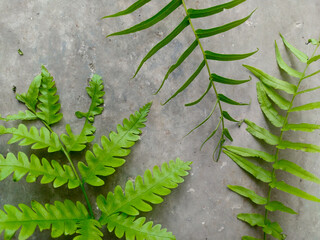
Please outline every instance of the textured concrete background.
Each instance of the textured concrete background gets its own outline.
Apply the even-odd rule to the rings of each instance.
[[[217,139],[213,139],[199,152],[200,145],[217,123],[216,118],[188,137],[182,138],[190,129],[205,118],[210,111],[215,98],[212,94],[196,106],[187,108],[182,105],[200,96],[207,86],[207,76],[205,70],[186,91],[164,107],[159,104],[167,99],[187,78],[202,60],[198,49],[170,78],[159,95],[153,95],[168,68],[194,39],[191,29],[187,29],[163,50],[145,64],[137,78],[130,80],[139,62],[151,47],[169,33],[183,16],[182,8],[152,28],[136,34],[106,39],[106,35],[133,25],[152,15],[168,1],[153,1],[142,9],[128,16],[115,19],[99,20],[103,16],[128,7],[134,1],[116,0],[91,1],[87,0],[52,1],[46,0],[37,1],[1,0],[0,5],[1,14],[0,19],[0,114],[12,114],[25,108],[15,100],[11,87],[15,84],[18,93],[25,92],[33,77],[39,73],[41,64],[45,65],[55,78],[65,120],[55,126],[56,132],[63,133],[66,122],[79,131],[83,124],[74,117],[74,111],[87,109],[89,101],[85,91],[87,80],[95,73],[102,75],[105,85],[105,112],[96,120],[97,138],[108,133],[125,117],[149,101],[154,101],[147,125],[140,141],[127,159],[127,163],[108,179],[105,188],[87,188],[92,200],[99,194],[112,190],[117,183],[123,185],[127,179],[143,173],[145,169],[177,157],[194,162],[191,174],[181,186],[165,199],[164,203],[155,207],[153,212],[146,214],[148,218],[172,231],[178,239],[191,240],[238,239],[243,235],[261,237],[261,231],[253,229],[235,218],[239,212],[262,212],[262,208],[257,208],[248,201],[227,190],[226,184],[239,184],[252,188],[264,195],[267,189],[245,173],[223,154],[218,164],[212,161],[212,150]],[[316,0],[301,1],[297,0],[278,0],[259,1],[249,0],[236,8],[208,18],[194,21],[196,27],[209,28],[244,17],[254,9],[259,8],[249,21],[234,30],[203,41],[206,49],[222,53],[242,53],[260,49],[259,53],[241,62],[227,63],[209,63],[218,74],[244,80],[249,74],[240,64],[245,63],[262,69],[271,74],[292,80],[278,70],[274,55],[274,39],[280,43],[279,31],[293,44],[310,55],[313,47],[304,45],[308,38],[319,36],[318,26],[320,2]],[[320,205],[281,193],[273,194],[274,199],[280,199],[301,214],[294,216],[283,213],[270,214],[279,221],[290,240],[320,240]],[[50,185],[28,184],[23,180],[16,184],[9,178],[0,184],[0,208],[6,203],[15,205],[37,200],[43,203],[66,199],[83,200],[80,190],[68,190],[65,186],[54,190]],[[255,80],[238,87],[218,86],[219,91],[235,99],[246,102],[252,101],[251,106],[237,107],[224,106],[231,115],[239,119],[246,117],[265,127],[271,127],[265,120],[256,102]],[[309,154],[291,151],[282,151],[281,156],[290,159],[295,158],[297,162],[320,177],[319,154]],[[264,148],[261,144],[246,133],[244,124],[241,128],[228,123],[235,145]],[[282,178],[292,184],[320,197],[319,187],[283,173]],[[320,110],[301,114],[291,114],[292,121],[299,122],[319,123]],[[318,132],[310,134],[287,134],[288,139],[318,144],[320,139]],[[6,145],[7,137],[3,136],[0,141],[1,153],[24,151],[30,152],[28,147],[20,147],[16,145]],[[187,1],[188,7],[201,8],[226,1],[203,0],[199,1]],[[319,96],[314,92],[297,99],[295,105],[319,100]],[[301,69],[298,62],[279,44],[285,59]],[[34,235],[33,239],[50,239],[48,231]],[[303,88],[319,85],[315,78],[303,84]],[[115,239],[114,235],[104,230],[105,239]],[[59,154],[53,154],[50,159],[65,159]],[[16,51],[21,48],[25,56],[20,57]],[[81,154],[73,154],[74,159],[82,159]]]

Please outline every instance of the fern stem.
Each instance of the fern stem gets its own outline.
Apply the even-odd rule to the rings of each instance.
[[[197,34],[194,26],[188,13],[188,11],[185,0],[182,0],[185,12],[193,32],[195,36],[202,53],[205,63],[209,76],[209,80],[211,76],[211,71],[205,53],[205,51],[201,42]],[[221,118],[222,131],[221,136],[218,143],[218,146],[222,144],[219,144],[223,142],[224,142],[224,138],[223,131],[225,129],[224,124],[224,118],[222,117],[222,113],[223,111],[220,99],[218,97],[218,92],[215,85],[213,81],[211,81],[212,83],[212,87],[216,96],[218,105],[219,107]],[[220,156],[219,154],[216,161],[218,161]],[[221,148],[223,146],[219,147]]]
[[[84,185],[82,180],[81,180],[79,175],[73,163],[69,154],[65,148],[65,147],[59,138],[60,143],[62,147],[62,151],[66,157],[69,162],[70,165],[78,181],[79,181],[80,187],[84,195],[86,201],[90,216],[94,219],[94,215],[91,204],[90,203],[87,193],[86,193]],[[44,121],[41,119],[40,119],[42,122],[51,133],[53,133],[54,132],[50,126]],[[35,112],[34,112],[35,114],[37,113]]]
[[[310,63],[307,63],[307,64],[297,85],[297,87],[290,102],[290,106],[288,110],[287,111],[284,122],[284,125],[287,124],[287,121],[290,113],[290,109],[292,109],[293,101],[294,101],[296,96],[300,94],[299,93],[298,91],[302,81],[303,80],[307,78],[305,75]],[[269,185],[267,200],[267,204],[269,203],[271,198],[271,193],[272,189]],[[279,153],[279,149],[277,147],[275,155],[275,164],[279,161],[278,157]],[[276,169],[273,168],[272,173],[272,182],[275,178],[276,180]],[[268,215],[268,211],[266,208],[265,210],[265,216],[264,221],[266,225],[267,222]],[[285,132],[282,127],[280,135],[280,142],[282,141],[284,132]],[[319,47],[319,44],[318,44],[310,58],[312,58],[316,53]],[[264,240],[266,240],[267,235],[264,232]]]

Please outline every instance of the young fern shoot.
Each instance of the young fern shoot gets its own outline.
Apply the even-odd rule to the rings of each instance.
[[[260,181],[268,184],[269,189],[265,197],[260,196],[250,189],[240,186],[233,186],[229,185],[228,188],[242,196],[248,198],[254,203],[265,207],[265,214],[251,213],[242,213],[238,215],[239,219],[253,226],[261,227],[263,232],[263,239],[266,240],[268,236],[272,236],[277,239],[281,240],[287,238],[278,222],[272,222],[269,217],[269,212],[280,211],[292,214],[297,214],[295,211],[281,202],[272,200],[272,194],[275,189],[312,201],[320,202],[320,198],[307,193],[300,189],[279,180],[277,176],[277,171],[285,171],[299,178],[320,184],[320,178],[311,173],[295,163],[294,160],[279,159],[279,152],[283,149],[288,149],[297,150],[305,152],[320,153],[320,146],[311,144],[284,140],[284,136],[287,131],[293,131],[312,132],[315,130],[320,129],[320,125],[309,123],[292,123],[288,122],[288,118],[291,112],[305,111],[320,108],[320,102],[309,103],[297,107],[293,107],[293,103],[297,95],[312,91],[320,88],[318,87],[308,89],[303,91],[299,91],[300,85],[309,78],[320,72],[318,71],[307,75],[307,70],[312,63],[320,59],[320,55],[315,55],[320,45],[320,40],[311,39],[308,41],[315,45],[315,49],[311,57],[309,57],[286,41],[284,37],[280,35],[284,44],[305,66],[304,71],[300,72],[288,66],[282,58],[276,42],[275,43],[275,50],[277,62],[281,69],[294,78],[298,79],[296,84],[292,84],[269,75],[258,69],[251,66],[244,66],[249,70],[261,81],[257,83],[257,94],[260,106],[262,111],[268,120],[276,127],[280,129],[280,134],[276,135],[265,129],[246,119],[247,131],[253,136],[264,141],[266,144],[274,146],[274,153],[270,154],[265,152],[249,148],[230,146],[225,146],[224,153],[230,157],[237,165]],[[273,165],[271,172],[247,159],[253,157],[258,158]],[[284,98],[275,91],[280,90],[290,95],[290,99]],[[242,240],[259,240],[256,238],[243,235]],[[279,114],[274,105],[285,111],[285,116]]]
[[[0,182],[13,174],[13,181],[19,181],[26,175],[26,181],[31,183],[41,177],[40,184],[46,184],[53,183],[53,187],[57,188],[66,184],[69,189],[80,187],[83,193],[86,205],[78,201],[74,203],[68,199],[63,202],[57,201],[43,205],[37,201],[33,201],[30,207],[24,204],[19,204],[19,208],[11,205],[4,205],[4,210],[0,210],[0,236],[4,231],[4,240],[10,240],[21,227],[18,239],[23,240],[28,239],[38,226],[40,231],[51,228],[51,236],[55,238],[65,235],[75,235],[73,240],[103,240],[102,228],[105,224],[110,232],[114,231],[118,238],[125,236],[126,240],[143,239],[147,240],[162,239],[176,239],[174,235],[159,225],[153,226],[153,222],[146,222],[145,217],[139,217],[140,212],[147,212],[152,210],[151,204],[158,204],[164,201],[162,197],[167,195],[183,181],[183,177],[187,175],[191,162],[184,162],[179,159],[162,164],[161,168],[155,166],[152,173],[149,169],[144,173],[143,177],[137,176],[135,183],[128,181],[124,190],[119,186],[115,188],[114,193],[110,192],[106,196],[102,195],[97,197],[96,203],[101,213],[100,219],[96,218],[84,184],[95,186],[103,186],[105,177],[114,173],[116,169],[125,163],[124,157],[130,154],[130,149],[140,138],[141,130],[144,126],[152,103],[147,104],[117,126],[117,131],[101,137],[101,145],[95,143],[92,150],[87,150],[85,154],[85,162],[79,161],[76,167],[71,159],[70,152],[76,151],[80,152],[86,148],[86,144],[93,141],[96,129],[93,125],[94,118],[103,112],[103,83],[100,76],[94,74],[86,90],[91,99],[91,103],[88,112],[76,112],[77,118],[85,118],[84,125],[79,135],[73,132],[70,125],[66,125],[66,134],[59,135],[52,130],[52,125],[59,122],[63,118],[58,101],[59,97],[52,77],[44,66],[42,72],[32,82],[27,93],[19,94],[15,97],[27,106],[28,110],[0,118],[4,121],[21,120],[25,121],[39,120],[45,125],[40,129],[33,126],[29,129],[22,123],[16,128],[8,128],[0,125],[0,135],[6,134],[13,135],[8,144],[18,143],[22,146],[29,146],[33,149],[47,149],[49,153],[53,152],[62,151],[70,164],[63,165],[58,161],[41,158],[34,154],[29,157],[21,151],[16,155],[9,152],[6,157],[0,155]]]
[[[168,44],[176,37],[187,27],[191,27],[194,35],[194,40],[186,50],[182,54],[175,64],[170,67],[156,93],[158,93],[172,72],[182,64],[198,46],[202,53],[202,59],[192,75],[187,80],[169,99],[163,103],[166,104],[187,88],[196,78],[205,67],[208,74],[208,86],[200,98],[184,105],[187,106],[192,106],[197,104],[212,90],[216,98],[213,109],[207,118],[189,132],[187,135],[205,123],[213,116],[217,109],[220,114],[220,120],[216,127],[204,142],[201,147],[218,132],[220,132],[220,138],[213,155],[213,159],[217,151],[217,160],[219,159],[222,147],[227,138],[232,141],[231,135],[225,125],[225,119],[234,122],[239,122],[231,117],[230,114],[223,109],[223,103],[240,106],[248,104],[238,102],[220,93],[215,85],[218,83],[223,84],[236,85],[245,83],[251,80],[251,77],[247,80],[237,80],[231,79],[217,75],[214,70],[210,69],[209,61],[234,61],[244,59],[253,55],[256,51],[250,53],[240,54],[224,54],[212,52],[205,49],[202,44],[201,39],[211,37],[230,30],[237,27],[242,24],[250,18],[253,12],[242,19],[231,22],[221,26],[207,29],[196,29],[192,21],[197,18],[203,18],[217,14],[227,9],[232,9],[247,0],[234,0],[223,4],[217,5],[204,9],[196,9],[188,8],[185,0],[171,0],[168,4],[152,17],[136,25],[124,30],[109,35],[106,37],[129,34],[143,30],[152,26],[164,19],[181,6],[185,12],[185,17],[176,28],[161,41],[153,47],[140,63],[133,77],[136,76],[146,61]],[[110,18],[117,17],[129,14],[142,7],[152,0],[138,0],[126,9],[115,14],[103,17]]]

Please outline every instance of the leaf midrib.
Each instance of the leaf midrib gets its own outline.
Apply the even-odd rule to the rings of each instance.
[[[135,225],[131,224],[130,226],[124,225],[123,224],[121,225],[125,227],[124,228],[128,229],[132,229],[136,232],[139,232],[144,234],[148,236],[162,237],[160,238],[165,239],[175,239],[173,235],[173,237],[163,237],[163,236],[148,232],[144,231],[143,232],[141,228],[135,228]],[[119,225],[119,222],[115,221],[111,221],[114,222],[116,226]],[[153,225],[152,229],[152,231],[154,227]],[[143,225],[144,226],[146,223],[143,224]],[[162,233],[161,231],[160,233]]]
[[[89,218],[69,218],[66,218],[62,219],[47,219],[39,220],[16,220],[4,221],[0,221],[0,224],[12,224],[21,223],[22,227],[23,225],[23,223],[30,223],[34,222],[35,223],[40,222],[38,223],[45,222],[60,222],[75,221],[80,221],[92,220]]]
[[[130,206],[134,207],[129,203],[132,202],[139,198],[143,199],[140,197],[144,195],[147,193],[152,189],[159,185],[162,186],[164,186],[159,184],[163,184],[161,183],[166,182],[168,178],[172,177],[178,170],[173,170],[170,174],[162,178],[161,179],[160,181],[153,184],[142,193],[138,195],[137,194],[134,198],[130,198],[130,195],[128,201],[125,202],[127,203],[118,208],[108,215],[106,216],[108,217],[118,212],[123,208],[126,206]],[[162,198],[162,196],[157,194],[155,195],[157,195]],[[136,192],[137,192],[136,188],[135,191]],[[142,201],[146,201],[148,200],[144,200]],[[166,188],[169,189],[170,191],[170,188]],[[154,194],[156,193],[151,192]],[[127,197],[126,201],[128,199]],[[136,209],[135,206],[134,208]],[[139,211],[138,208],[137,210]],[[180,168],[179,169],[180,171]]]
[[[14,164],[9,165],[5,164],[0,164],[0,170],[2,166],[3,167],[12,167],[16,168],[12,171],[14,172],[16,171],[15,169],[18,169],[29,170],[26,174],[29,172],[30,174],[32,170],[32,172],[39,173],[39,176],[36,177],[38,177],[42,175],[45,176],[52,176],[58,178],[56,177],[67,179],[72,181],[77,180],[76,178],[74,179],[64,177],[60,175],[53,175],[53,174],[43,170],[43,171],[30,167],[23,166]],[[56,172],[55,169],[52,169],[53,172]],[[63,172],[68,176],[70,176],[66,174],[66,171]],[[42,168],[45,166],[41,165]]]

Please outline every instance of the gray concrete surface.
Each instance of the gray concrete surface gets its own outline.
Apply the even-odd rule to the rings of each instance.
[[[100,20],[102,16],[113,13],[126,7],[133,1],[114,0],[91,1],[87,0],[53,1],[43,0],[37,1],[1,0],[0,7],[0,113],[5,115],[14,113],[24,108],[15,99],[12,88],[15,84],[18,93],[26,91],[33,77],[39,73],[41,64],[45,65],[55,78],[65,120],[55,126],[56,132],[63,133],[65,123],[70,123],[74,129],[80,129],[83,123],[74,117],[74,111],[87,109],[89,102],[85,89],[89,77],[96,73],[103,77],[105,85],[105,111],[96,121],[97,137],[107,134],[125,117],[149,101],[154,102],[146,128],[139,143],[134,147],[125,165],[109,178],[105,187],[97,188],[87,187],[92,200],[98,195],[112,189],[117,183],[123,185],[127,179],[143,173],[145,169],[177,157],[194,162],[191,174],[181,186],[165,199],[164,203],[155,207],[153,212],[146,214],[148,218],[172,231],[179,240],[202,240],[239,239],[243,235],[250,235],[262,238],[261,231],[249,227],[235,218],[239,212],[262,212],[262,208],[257,208],[248,201],[227,190],[227,184],[240,184],[254,189],[262,195],[266,193],[266,188],[245,173],[223,154],[218,164],[212,161],[212,150],[217,139],[213,139],[200,152],[199,147],[216,123],[216,118],[189,136],[183,139],[186,133],[209,113],[215,99],[212,94],[195,107],[185,108],[183,104],[198,97],[207,86],[207,76],[204,70],[194,83],[182,94],[164,107],[159,104],[166,99],[182,84],[202,59],[198,50],[171,77],[158,95],[153,95],[168,68],[194,38],[190,29],[186,29],[181,35],[144,65],[137,78],[130,80],[139,62],[151,47],[169,33],[184,14],[181,8],[161,23],[145,31],[127,36],[104,38],[108,34],[130,26],[150,16],[168,1],[154,1],[135,13],[118,19]],[[316,0],[301,1],[297,0],[278,0],[260,1],[249,0],[240,6],[217,16],[195,21],[196,27],[213,27],[245,16],[254,9],[258,8],[250,20],[237,29],[203,41],[206,49],[223,53],[241,53],[260,49],[259,53],[244,61],[231,63],[210,63],[212,67],[219,74],[240,79],[248,77],[248,72],[240,65],[244,63],[256,66],[275,76],[289,78],[278,70],[274,55],[274,40],[280,41],[278,33],[282,33],[292,44],[309,53],[312,47],[304,45],[308,38],[319,36],[318,26],[320,2]],[[273,197],[281,200],[300,213],[296,216],[281,213],[271,214],[271,218],[280,222],[289,240],[320,240],[320,205],[277,192]],[[66,199],[83,200],[81,192],[63,187],[54,190],[50,185],[28,184],[23,179],[19,184],[8,179],[0,183],[0,207],[7,203],[15,205],[37,200],[43,203]],[[271,127],[264,119],[257,102],[254,81],[236,88],[219,85],[218,90],[235,99],[247,102],[252,101],[251,106],[237,107],[225,106],[231,115],[239,119],[246,117],[265,127]],[[288,159],[294,158],[299,163],[320,177],[319,154],[309,154],[292,151],[282,151],[281,156]],[[260,149],[265,147],[246,133],[244,124],[241,128],[227,123],[234,138],[234,145],[253,146]],[[319,186],[283,174],[282,179],[320,197]],[[299,114],[292,114],[292,121],[319,123],[320,110]],[[288,139],[319,144],[319,132],[309,134],[299,133],[288,134]],[[0,144],[1,153],[22,151],[31,152],[28,147],[20,147],[16,145],[6,145],[7,137],[1,137]],[[225,1],[202,0],[198,1],[187,1],[189,7],[200,8]],[[298,99],[295,104],[319,101],[319,94],[315,92]],[[285,58],[300,69],[298,62],[288,54],[280,43],[280,48]],[[31,239],[50,239],[48,231],[34,235]],[[302,83],[304,88],[318,85],[317,78]],[[117,239],[104,229],[105,239]],[[62,155],[56,154],[49,157],[53,159],[64,159]],[[17,52],[20,47],[25,56],[19,56]],[[81,159],[82,155],[74,154],[74,159]],[[59,239],[72,239],[68,237]]]

